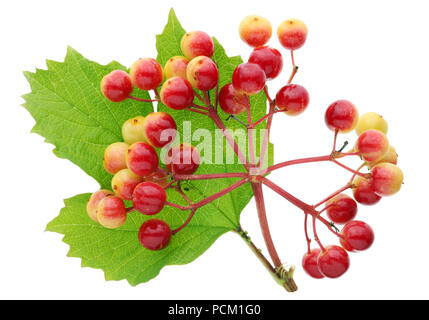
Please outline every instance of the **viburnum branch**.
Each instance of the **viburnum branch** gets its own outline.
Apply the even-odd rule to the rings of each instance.
[[[207,112],[201,111],[197,109],[191,108],[193,107],[189,107],[184,110],[186,110],[200,114],[207,116],[210,115]]]
[[[255,166],[255,151],[253,141],[253,130],[250,126],[252,122],[251,118],[250,105],[246,105],[246,110],[248,123],[247,126],[248,127],[247,131],[248,135],[247,140],[248,138],[248,143],[250,158],[250,162],[252,166]]]
[[[353,173],[353,174],[358,175],[362,177],[367,178],[369,177],[369,174],[367,174],[361,173],[353,169],[352,169],[345,165],[334,159],[331,160],[331,161],[336,164],[345,169]]]
[[[187,219],[180,227],[176,229],[171,232],[172,234],[176,234],[180,231],[187,226],[192,219],[197,209],[192,209],[190,214],[189,215]]]
[[[182,175],[178,174],[174,175],[174,179],[179,181],[182,180],[204,180],[213,179],[234,178],[239,177],[243,178],[248,177],[248,173],[242,173],[236,172],[238,173],[219,173],[211,174],[191,175]]]
[[[275,107],[275,103],[270,97],[267,86],[264,86],[264,91],[269,102],[269,113],[267,113],[272,115],[268,116],[266,128],[262,144],[261,153],[259,159],[259,163],[258,165],[260,170],[262,168],[265,158],[266,152],[267,152],[270,135],[271,125],[272,125],[273,113]]]
[[[344,186],[330,195],[313,206],[315,208],[316,208],[326,202],[333,198],[344,191],[350,188],[351,188],[351,184],[349,182],[348,184]]]
[[[295,65],[294,52],[294,50],[291,50],[291,54],[292,68],[292,72],[289,78],[287,83],[290,84],[292,81],[298,70],[298,66]]]
[[[141,102],[160,102],[161,100],[159,98],[155,99],[143,99],[132,96],[129,96],[129,100],[130,99]]]
[[[304,232],[307,244],[307,252],[310,253],[311,251],[311,239],[309,238],[308,231],[308,222],[307,224],[308,218],[308,214],[309,213],[305,212],[304,225]]]
[[[282,110],[273,110],[272,112],[268,113],[255,122],[250,125],[251,128],[253,128],[257,126],[259,124],[264,121],[268,118],[272,116],[277,113],[282,112]]]
[[[322,251],[324,251],[326,250],[324,246],[322,244],[318,236],[316,226],[316,220],[319,215],[317,215],[317,216],[313,214],[313,221],[312,219],[313,230],[314,238],[317,243],[320,247]]]

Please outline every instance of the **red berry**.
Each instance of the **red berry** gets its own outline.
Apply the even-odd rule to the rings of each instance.
[[[194,92],[192,86],[189,81],[183,78],[179,77],[173,77],[164,82],[160,92],[161,102],[171,109],[180,110],[184,109],[192,105],[194,98]]]
[[[235,90],[241,93],[244,93],[248,95],[254,95],[258,93],[263,89],[265,85],[266,79],[265,73],[259,65],[252,63],[243,63],[238,65],[234,71],[232,79],[232,83]]]
[[[183,174],[187,175],[192,174],[198,169],[200,162],[200,156],[198,150],[193,146],[189,144],[182,143],[181,145],[172,147],[166,155],[165,163],[168,170],[175,174]]]
[[[326,202],[326,206],[328,206],[327,213],[328,217],[335,223],[342,224],[346,223],[354,219],[357,213],[357,205],[356,201],[352,199],[352,198],[345,194],[340,194]]]
[[[260,16],[255,15],[251,15],[244,18],[240,24],[239,28],[239,32],[241,39],[249,45],[253,47],[258,47],[266,44],[271,37],[272,33],[272,28],[270,23],[267,19]]]
[[[140,242],[146,249],[153,250],[160,250],[166,247],[169,243],[171,239],[171,230],[168,224],[162,220],[156,219],[150,219],[143,223],[139,230],[138,238]]]
[[[385,155],[389,148],[389,143],[387,138],[384,133],[378,130],[374,129],[370,129],[363,132],[358,138],[355,148],[357,152],[359,152],[363,159],[367,161],[376,161],[381,158]]]
[[[131,79],[134,85],[142,90],[152,90],[158,88],[161,84],[163,80],[163,72],[162,67],[155,59],[151,58],[141,58],[134,63],[130,69],[130,73]]]
[[[214,52],[214,45],[213,41],[209,35],[204,32],[200,31],[194,31],[186,33],[182,38],[181,41],[181,49],[187,59],[188,58],[190,60],[196,57],[201,56],[211,57]]]
[[[338,246],[333,245],[325,247],[325,251],[321,252],[319,256],[317,261],[319,270],[323,275],[329,278],[337,278],[344,274],[348,269],[350,264],[349,257],[346,251],[342,248]]]
[[[314,278],[319,279],[324,278],[324,275],[321,274],[318,268],[317,261],[319,254],[320,256],[321,250],[317,248],[312,250],[309,254],[308,252],[303,256],[302,263],[303,268],[306,273],[310,276]]]
[[[97,216],[97,212],[98,206],[101,200],[109,196],[115,195],[110,191],[108,190],[99,190],[91,195],[86,207],[88,215],[93,221],[98,222]]]
[[[179,77],[186,78],[186,71],[189,60],[182,56],[174,56],[168,60],[164,68],[164,75],[166,79],[167,79],[178,76]]]
[[[275,99],[277,107],[281,110],[284,110],[286,114],[293,116],[301,114],[307,107],[309,103],[309,95],[307,90],[302,86],[294,84],[288,84],[280,89],[277,94]]]
[[[395,149],[393,146],[389,145],[389,147],[386,153],[380,158],[373,161],[371,161],[367,162],[368,167],[371,168],[380,163],[385,163],[385,162],[394,164],[396,165],[398,161],[398,154],[397,154]]]
[[[356,201],[361,204],[367,205],[371,205],[375,204],[380,201],[381,197],[375,193],[373,189],[371,187],[369,180],[359,176],[358,176],[354,179],[353,184],[353,195]]]
[[[115,174],[119,171],[123,169],[127,168],[126,160],[126,156],[129,145],[125,143],[121,142],[117,142],[110,145],[106,148],[104,153],[103,160],[103,165],[106,171],[111,174]]]
[[[250,103],[248,95],[237,93],[234,89],[232,83],[222,86],[222,88],[219,93],[219,104],[221,108],[225,113],[229,114],[236,115],[240,114],[246,110],[246,108]]]
[[[123,169],[115,174],[112,180],[112,188],[116,195],[122,199],[127,200],[132,200],[132,195],[135,188],[139,183],[143,182],[143,178],[135,174],[129,169]]]
[[[373,167],[371,171],[370,185],[372,189],[377,195],[382,196],[389,196],[394,194],[398,192],[402,186],[403,180],[403,173],[401,169],[397,166],[393,164],[389,163],[381,163]]]
[[[257,64],[264,70],[267,80],[271,80],[277,77],[280,73],[282,69],[283,65],[282,56],[280,52],[276,49],[265,46],[261,47],[258,47],[254,49],[249,58],[249,62]]]
[[[216,65],[213,60],[205,56],[198,56],[190,61],[187,67],[186,75],[187,79],[194,88],[204,91],[208,91],[212,89],[217,85],[218,81],[219,74],[218,69]]]
[[[295,19],[290,19],[283,22],[278,28],[277,33],[279,40],[283,47],[290,50],[294,50],[298,49],[303,46],[306,40],[308,32],[306,25],[302,21]]]
[[[166,199],[166,193],[163,187],[158,184],[151,182],[146,182],[146,181],[139,184],[134,190],[132,198],[134,208],[138,211],[146,215],[154,215],[158,213],[163,209]]]
[[[374,233],[371,227],[367,224],[361,221],[351,221],[345,225],[341,232],[344,237],[339,240],[344,249],[351,251],[357,250],[358,251],[362,251],[367,249],[373,244],[374,238]]]
[[[329,129],[334,130],[332,131],[338,130],[342,133],[346,133],[352,131],[356,126],[358,122],[359,118],[358,110],[356,108],[352,103],[346,100],[338,100],[330,105],[326,111],[325,116],[325,121]]]
[[[117,228],[121,226],[125,223],[127,216],[125,206],[123,200],[115,196],[108,196],[100,201],[97,210],[97,219],[100,224],[106,228],[112,229]]]
[[[119,102],[124,100],[128,98],[133,90],[133,85],[130,76],[125,72],[121,70],[115,70],[110,73],[104,76],[101,82],[101,90],[104,96],[108,99],[114,102]]]
[[[156,152],[152,146],[147,143],[143,142],[137,142],[130,146],[127,153],[126,159],[128,168],[134,173],[139,176],[143,177],[150,174],[156,170],[158,166],[159,162],[158,156]]]
[[[173,118],[168,113],[162,112],[153,112],[146,116],[143,122],[143,134],[145,141],[152,145],[153,147],[157,148],[161,148],[172,142],[175,138],[177,134],[177,127],[175,122]]]

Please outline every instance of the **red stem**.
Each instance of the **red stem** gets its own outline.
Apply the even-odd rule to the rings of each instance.
[[[187,226],[192,219],[197,209],[193,209],[185,222],[178,228],[174,230],[171,231],[173,232],[171,232],[173,235],[176,234],[185,227]]]
[[[158,99],[143,99],[132,96],[129,96],[129,100],[130,99],[141,102],[158,102],[162,100]]]
[[[271,114],[268,117],[266,128],[263,141],[261,152],[259,159],[259,169],[261,169],[263,165],[265,157],[265,156],[268,146],[270,134],[271,126],[272,125],[273,113],[275,105],[274,101],[271,98],[269,94],[267,86],[264,86],[264,91],[269,102],[269,113],[267,114]]]
[[[309,254],[311,251],[311,240],[308,235],[308,226],[307,222],[308,218],[308,214],[309,213],[305,212],[304,225],[304,231],[307,244],[307,250]]]
[[[214,174],[210,174],[192,175],[175,175],[173,179],[181,181],[184,180],[203,180],[208,179],[229,178],[234,178],[239,177],[243,178],[248,177],[248,173],[218,173]]]
[[[288,83],[289,84],[291,83],[294,77],[298,70],[298,68],[295,64],[294,56],[294,52],[295,51],[291,50],[291,54],[292,66],[293,67],[292,72],[289,78]]]
[[[247,128],[248,136],[248,141],[250,157],[250,162],[252,165],[253,167],[255,164],[255,158],[253,140],[253,133],[252,128],[250,128],[251,122],[252,124],[251,118],[250,105],[247,105],[246,108],[248,123],[248,130]]]
[[[331,159],[331,155],[327,155],[325,156],[313,157],[291,160],[279,163],[275,165],[268,167],[266,171],[264,172],[268,173],[281,168],[292,165],[315,162],[328,161],[332,160]]]
[[[316,215],[313,215],[313,232],[315,240],[318,244],[320,247],[322,251],[326,251],[325,247],[322,244],[317,234],[316,225]]]
[[[348,184],[341,188],[324,199],[313,206],[315,208],[316,208],[324,203],[328,201],[342,192],[350,188],[351,188],[351,184],[349,182]]]
[[[271,236],[267,219],[262,187],[260,183],[252,183],[252,187],[255,198],[258,215],[260,225],[266,246],[276,269],[282,266],[281,261],[278,255],[276,250]]]
[[[350,168],[339,162],[334,159],[331,160],[331,161],[343,168],[351,172],[355,175],[358,175],[362,177],[367,178],[368,176],[368,174],[364,174]]]

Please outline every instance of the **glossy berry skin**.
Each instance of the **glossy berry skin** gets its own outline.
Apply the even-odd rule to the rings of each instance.
[[[309,103],[309,95],[307,90],[302,86],[294,84],[288,84],[279,90],[276,96],[276,104],[279,109],[285,111],[285,113],[291,116],[295,116],[300,114],[305,111]]]
[[[353,195],[355,200],[359,203],[365,205],[373,205],[379,202],[381,198],[380,196],[375,193],[370,184],[369,180],[366,179],[362,177],[357,176],[354,180],[353,183]]]
[[[229,114],[236,115],[240,114],[246,110],[246,107],[250,105],[249,97],[247,95],[236,92],[233,87],[232,83],[224,85],[219,93],[219,104],[221,108],[225,113]]]
[[[346,100],[338,100],[330,105],[327,109],[325,115],[325,120],[326,124],[330,130],[335,131],[337,130],[341,133],[346,133],[352,131],[356,126],[359,119],[358,109],[350,102]]]
[[[193,31],[187,33],[182,37],[181,42],[181,49],[185,57],[190,60],[196,57],[201,56],[212,57],[214,50],[214,45],[213,41],[210,36],[206,33],[201,31]]]
[[[238,65],[234,71],[232,78],[232,83],[234,88],[237,92],[242,93],[249,95],[254,95],[258,93],[263,89],[265,85],[266,79],[265,73],[259,65],[252,63],[243,63]]]
[[[169,243],[171,239],[171,230],[168,224],[162,220],[156,219],[150,219],[143,223],[139,230],[138,237],[140,242],[146,249],[153,250],[160,250],[166,247]]]
[[[125,223],[127,216],[125,206],[123,200],[118,197],[114,196],[110,196],[101,200],[98,206],[97,213],[97,217],[98,221],[102,226],[106,228],[113,229],[117,228],[121,226]]]
[[[364,131],[371,129],[375,129],[387,134],[388,129],[388,125],[385,119],[380,115],[374,112],[369,112],[360,116],[358,123],[356,127],[356,131],[357,135],[361,135]]]
[[[166,155],[165,164],[168,170],[174,174],[178,174],[189,175],[195,173],[199,166],[200,162],[200,156],[198,150],[189,144],[183,143],[177,146],[173,146]]]
[[[397,166],[393,164],[389,163],[380,163],[375,166],[371,171],[370,185],[372,189],[377,195],[382,196],[389,196],[394,194],[398,192],[402,186],[403,180],[403,173],[401,169]]]
[[[329,219],[335,223],[339,224],[343,224],[348,222],[354,219],[357,213],[358,208],[355,200],[345,194],[340,194],[326,202],[326,206],[328,207],[327,212]]]
[[[174,56],[168,60],[164,67],[164,75],[166,79],[168,79],[174,77],[179,77],[186,78],[186,71],[189,61],[188,59],[182,56]]]
[[[143,142],[137,142],[129,147],[127,153],[126,159],[128,168],[135,174],[139,176],[143,177],[150,174],[156,170],[159,163],[159,159],[157,154],[155,150],[152,146],[147,143]]]
[[[272,28],[270,23],[267,19],[260,16],[254,15],[250,15],[243,19],[239,26],[239,33],[242,40],[252,47],[257,47],[262,46],[268,42],[271,37],[272,33]]]
[[[135,117],[130,119],[125,122],[124,123],[122,127],[122,135],[125,142],[130,145],[135,143],[138,142],[143,142],[145,141],[143,133],[143,129],[144,117],[142,116],[137,116]]]
[[[158,88],[161,84],[163,80],[163,71],[162,67],[155,59],[151,58],[141,58],[135,62],[132,66],[130,70],[130,74],[132,82],[134,85],[142,90],[152,90]]]
[[[219,74],[218,69],[216,65],[213,60],[205,56],[198,56],[190,61],[187,67],[186,76],[193,88],[204,91],[208,91],[212,89],[217,85],[218,81]]]
[[[193,102],[194,98],[194,92],[192,86],[189,81],[183,78],[179,77],[173,77],[164,82],[160,92],[161,101],[168,107],[175,110],[181,110],[191,106]]]
[[[281,53],[276,49],[265,46],[261,46],[263,47],[258,47],[254,49],[249,58],[248,62],[257,64],[262,68],[265,73],[267,80],[271,80],[277,77],[280,73],[282,69],[283,65],[283,61]]]
[[[365,161],[375,161],[382,158],[388,150],[389,146],[389,142],[385,134],[378,130],[374,129],[370,129],[365,131],[359,136],[355,146],[355,150],[360,153],[360,154]]]
[[[145,141],[151,145],[156,148],[161,148],[172,142],[175,138],[177,134],[177,127],[175,122],[173,118],[168,113],[162,112],[153,112],[146,116],[143,125],[143,133]]]
[[[371,247],[374,241],[374,233],[371,227],[367,224],[361,221],[351,221],[345,225],[341,232],[343,236],[340,240],[342,247],[348,251],[361,251],[366,250]]]
[[[103,161],[103,165],[106,171],[110,173],[110,174],[114,174],[123,169],[127,168],[126,160],[126,156],[129,145],[125,143],[121,142],[117,142],[112,144],[107,147],[104,153]]]
[[[150,182],[155,183],[159,185],[164,188],[167,187],[168,184],[170,179],[169,178],[165,171],[161,170],[156,170],[151,174],[144,177],[144,181],[146,182]]]
[[[312,249],[310,253],[307,252],[303,257],[302,262],[302,266],[304,270],[307,274],[313,278],[317,279],[321,279],[324,278],[324,275],[320,273],[317,263],[318,256],[320,255],[321,251],[320,249],[316,248],[317,249]]]
[[[135,188],[139,183],[143,182],[143,178],[135,174],[129,169],[123,169],[116,173],[112,179],[112,189],[119,198],[126,200],[132,200],[133,192]]]
[[[295,50],[301,48],[304,44],[306,40],[308,32],[306,25],[302,21],[295,19],[290,19],[281,23],[277,30],[277,34],[280,42],[284,48],[291,50]]]
[[[320,254],[317,261],[319,270],[325,277],[330,278],[337,278],[344,274],[348,270],[350,263],[349,257],[346,251],[342,248],[338,246],[333,245],[331,246],[327,246],[324,251]]]
[[[102,93],[105,97],[113,102],[120,102],[128,98],[131,94],[133,90],[133,85],[130,76],[125,72],[121,70],[115,70],[110,73],[104,76],[102,80],[100,85]]]
[[[97,212],[98,206],[101,200],[109,196],[115,195],[110,191],[108,190],[99,190],[91,195],[86,207],[88,215],[93,221],[98,222],[97,216]]]
[[[387,162],[387,163],[391,163],[396,165],[398,161],[398,156],[394,147],[390,145],[387,151],[382,158],[376,159],[377,160],[367,162],[368,167],[371,168],[375,166],[377,164]]]
[[[166,199],[166,193],[163,187],[158,184],[151,182],[146,182],[146,181],[139,184],[134,190],[132,198],[134,208],[138,211],[146,215],[154,215],[158,213],[163,209]]]

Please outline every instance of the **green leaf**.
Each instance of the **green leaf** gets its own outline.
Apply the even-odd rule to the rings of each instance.
[[[37,121],[33,131],[45,137],[47,141],[56,146],[55,155],[70,160],[99,182],[101,187],[110,189],[111,176],[104,171],[102,161],[104,149],[110,144],[121,140],[121,128],[123,121],[140,114],[146,115],[153,110],[151,104],[132,101],[111,104],[100,94],[99,83],[104,75],[114,69],[126,69],[114,61],[105,67],[86,59],[69,47],[65,63],[48,62],[48,70],[38,70],[34,73],[25,73],[33,92],[24,96],[25,106]],[[65,206],[58,217],[48,224],[47,230],[63,234],[65,243],[70,245],[69,256],[82,258],[82,266],[102,269],[107,280],[117,280],[126,279],[132,286],[153,279],[165,265],[183,265],[194,260],[208,249],[222,234],[238,228],[241,213],[252,197],[251,187],[247,184],[199,209],[187,227],[174,236],[169,246],[161,251],[150,251],[143,248],[138,241],[138,231],[142,223],[151,218],[135,212],[131,213],[123,226],[114,230],[106,229],[89,219],[86,212],[86,205],[90,194],[79,195],[65,201]],[[215,126],[209,118],[189,111],[177,111],[169,109],[160,103],[157,110],[168,112],[175,118],[182,141],[188,140],[198,147],[200,139],[207,138],[216,139]],[[157,36],[158,61],[163,64],[173,55],[181,55],[180,40],[185,32],[172,10],[163,34]],[[225,188],[240,179],[236,178],[182,182],[183,187],[187,196],[196,202]],[[220,86],[230,82],[234,68],[242,61],[240,57],[229,57],[215,38],[215,52],[213,58],[218,65],[220,76]],[[230,172],[244,172],[244,168],[238,161],[237,157],[233,155],[234,163],[202,163],[196,174]],[[190,213],[166,206],[156,217],[165,220],[173,230],[182,225]],[[254,121],[266,114],[266,97],[261,93],[251,99],[251,113]],[[213,161],[218,154],[225,160],[229,146],[221,139],[216,143],[210,144],[210,148],[201,150],[202,155],[211,152]],[[182,197],[175,191],[170,189],[167,193],[169,202],[186,205]],[[230,120],[225,123],[231,132],[244,128],[238,121]],[[146,92],[136,92],[132,94],[144,98],[150,97]],[[229,116],[220,112],[220,117],[224,120]],[[198,134],[209,132],[209,137],[203,134],[198,139]],[[256,141],[258,146],[261,139],[258,135]],[[272,159],[272,146],[270,152],[270,163]],[[245,114],[241,120],[247,121]]]
[[[76,51],[69,47],[64,63],[47,60],[48,71],[37,69],[35,73],[29,72],[24,73],[31,87],[32,92],[23,96],[26,102],[24,106],[37,122],[32,131],[46,138],[46,142],[52,143],[56,147],[54,152],[58,157],[68,159],[80,167],[89,175],[98,181],[103,188],[110,188],[112,176],[104,170],[102,162],[104,150],[110,144],[122,140],[121,129],[122,123],[130,118],[141,114],[145,115],[153,111],[152,103],[143,103],[130,100],[119,103],[110,102],[101,94],[100,83],[104,75],[116,69],[127,70],[123,66],[116,62],[103,66],[86,59]],[[133,94],[142,98],[149,99],[148,92],[137,91]]]

